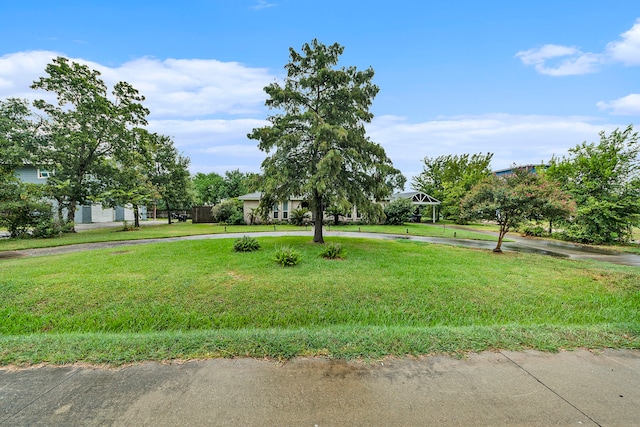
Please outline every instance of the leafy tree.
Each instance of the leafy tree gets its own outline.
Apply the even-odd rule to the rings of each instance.
[[[150,156],[152,167],[149,176],[151,182],[158,193],[168,212],[168,224],[172,223],[171,212],[177,209],[190,207],[193,201],[193,193],[191,187],[191,182],[189,170],[188,170],[190,159],[178,153],[171,138],[167,136],[155,134],[150,134],[153,142],[150,151]]]
[[[244,222],[243,209],[243,202],[235,198],[231,199],[227,199],[214,206],[212,209],[212,215],[217,222],[235,225],[241,224]]]
[[[290,61],[285,67],[287,74],[283,85],[273,83],[264,88],[269,97],[266,106],[280,111],[268,118],[270,125],[252,130],[248,137],[259,141],[259,148],[269,154],[262,164],[263,178],[263,206],[272,206],[277,200],[286,200],[293,195],[303,196],[308,202],[315,218],[314,242],[323,244],[322,221],[324,209],[333,204],[351,203],[370,216],[380,212],[380,207],[374,202],[390,195],[394,188],[402,188],[405,180],[389,159],[381,146],[371,141],[366,135],[364,124],[371,121],[373,114],[368,110],[379,88],[371,82],[374,72],[372,68],[360,72],[354,67],[335,69],[344,48],[336,43],[328,47],[314,39],[310,44],[304,44],[301,54],[290,47]]]
[[[105,184],[105,192],[99,196],[103,204],[110,207],[130,205],[133,209],[134,215],[134,227],[138,228],[140,224],[140,208],[149,204],[156,198],[157,192],[152,184],[149,171],[152,170],[151,159],[152,145],[155,139],[144,129],[135,129],[135,144],[129,152],[123,153],[119,156],[119,161],[105,161],[105,167],[111,168],[111,171],[102,174],[106,177]]]
[[[425,157],[423,161],[423,171],[412,180],[412,189],[426,193],[436,198],[442,203],[438,208],[445,217],[460,222],[460,201],[473,187],[491,174],[490,164],[493,153],[479,154],[447,155],[440,156],[433,158]]]
[[[199,172],[192,179],[196,199],[195,202],[198,205],[208,205],[212,206],[220,202],[225,196],[225,191],[226,191],[224,178],[220,175],[214,172],[206,174]]]
[[[237,169],[235,170],[225,172],[224,183],[224,198],[235,198],[247,194],[248,190],[248,176]]]
[[[52,208],[50,204],[43,201],[40,185],[32,184],[25,184],[15,179],[11,179],[6,182],[0,188],[0,225],[6,227],[11,237],[15,238],[36,237],[50,237],[55,234],[53,221]]]
[[[32,116],[29,106],[28,101],[15,98],[10,98],[0,103],[0,178],[7,178],[12,175],[17,168],[27,163],[33,163],[31,153],[36,140],[37,121]]]
[[[568,195],[551,191],[538,175],[531,173],[526,170],[515,168],[513,174],[504,177],[490,176],[470,190],[461,202],[461,219],[465,220],[480,219],[495,221],[500,227],[497,245],[493,252],[502,252],[501,247],[505,234],[526,220],[542,220],[549,205],[560,206],[565,206],[565,217],[571,213],[571,204],[558,200],[552,200],[552,197],[560,197],[564,200],[569,200]]]
[[[46,68],[47,76],[41,78],[33,83],[32,88],[45,90],[57,94],[57,105],[51,104],[43,100],[35,100],[34,105],[45,113],[48,119],[44,128],[47,138],[43,139],[38,151],[39,158],[54,165],[57,174],[47,181],[52,186],[52,190],[68,210],[67,220],[72,222],[77,204],[85,202],[101,193],[102,172],[109,170],[103,166],[106,159],[119,159],[121,155],[131,149],[133,127],[146,124],[147,109],[140,103],[145,99],[132,86],[125,82],[118,82],[109,95],[106,84],[100,78],[100,73],[85,66],[58,56]]]
[[[309,210],[301,207],[302,208],[297,208],[293,210],[290,214],[290,222],[295,225],[300,226],[309,224],[310,219]]]
[[[598,144],[585,142],[569,150],[569,155],[560,160],[553,158],[550,167],[546,172],[548,176],[573,196],[577,205],[576,213],[566,230],[567,237],[578,242],[600,244],[604,243],[627,242],[631,236],[632,227],[640,223],[640,144],[638,140],[638,133],[633,131],[633,127],[629,126],[623,131],[616,129],[608,135],[604,132],[600,132],[600,140]]]
[[[397,198],[385,206],[384,211],[386,218],[385,223],[392,225],[401,225],[405,222],[409,221],[411,217],[414,207],[410,199],[404,198]]]
[[[333,216],[334,225],[338,225],[340,216],[346,216],[350,212],[351,206],[348,204],[344,204],[338,205],[337,203],[326,208],[325,213],[329,216]]]

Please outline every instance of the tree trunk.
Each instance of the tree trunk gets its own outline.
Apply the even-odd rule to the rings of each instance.
[[[134,210],[134,226],[135,228],[139,228],[140,227],[139,216],[139,209],[138,205],[135,205],[133,206]]]
[[[321,203],[316,203],[314,210],[315,217],[314,232],[314,236],[313,243],[319,243],[324,244],[323,233],[323,211]]]
[[[71,200],[68,207],[67,212],[67,223],[73,224],[72,225],[68,232],[72,232],[74,233],[76,232],[75,227],[74,221],[76,208],[76,201],[72,200]]]
[[[503,239],[507,232],[508,232],[508,228],[501,225],[499,233],[498,240],[496,248],[494,248],[493,252],[498,253],[502,253],[501,244],[502,246]]]
[[[552,231],[552,220],[549,220],[549,234],[551,237]]]

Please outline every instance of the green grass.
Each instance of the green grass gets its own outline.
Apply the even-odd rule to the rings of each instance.
[[[326,260],[319,255],[324,247],[310,243],[308,237],[259,238],[260,252],[234,253],[232,239],[162,243],[45,257],[0,260],[0,364],[65,363],[78,361],[119,364],[133,361],[238,356],[289,358],[298,355],[375,358],[391,354],[460,353],[498,348],[556,350],[563,348],[640,348],[640,269],[593,262],[568,261],[549,257],[512,253],[496,255],[491,252],[427,244],[422,242],[339,238],[326,239],[343,246],[347,255],[344,260]],[[286,244],[302,254],[301,263],[287,269],[273,262],[275,249]]]
[[[448,224],[407,223],[401,226],[387,225],[358,225],[342,224],[337,226],[327,225],[324,229],[332,231],[366,232],[388,234],[405,234],[417,236],[452,238],[492,241],[497,241],[497,236],[474,232],[476,231],[460,228],[455,228]]]
[[[227,226],[215,224],[194,224],[187,222],[181,223],[142,226],[138,230],[124,232],[121,228],[105,228],[65,234],[60,237],[48,239],[0,239],[0,251],[51,247],[85,243],[177,237],[195,235],[276,231],[291,231],[312,230],[311,226],[305,227],[290,225],[279,225]],[[420,236],[469,239],[497,241],[496,237],[470,231],[458,230],[450,228],[423,224],[407,224],[402,226],[368,225],[357,226],[353,225],[325,226],[325,230],[344,231],[358,231],[376,233],[399,234],[408,234]]]
[[[0,239],[0,251],[62,246],[84,243],[162,238],[196,235],[274,231],[273,225],[235,226],[227,226],[215,224],[193,224],[189,222],[154,225],[146,225],[133,231],[122,232],[120,228],[105,228],[64,234],[60,237],[48,239]],[[275,231],[282,231],[304,230],[304,227],[298,227],[291,225],[276,225]]]

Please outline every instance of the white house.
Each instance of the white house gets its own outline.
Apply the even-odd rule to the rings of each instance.
[[[268,216],[269,220],[281,221],[282,220],[288,221],[290,216],[290,212],[299,208],[309,208],[308,203],[301,197],[290,197],[288,200],[276,203],[270,210]],[[424,205],[432,205],[432,222],[436,221],[435,206],[440,204],[441,202],[434,198],[422,192],[408,192],[406,193],[397,193],[391,196],[389,200],[381,202],[384,205],[393,200],[400,198],[406,198],[411,200],[413,205],[419,206]],[[238,197],[239,200],[243,201],[243,210],[246,223],[251,223],[251,217],[253,213],[258,207],[262,196],[262,192],[254,192]],[[352,211],[343,218],[347,221],[357,221],[361,219],[361,215],[356,206],[353,206]],[[325,219],[329,218],[325,212]]]
[[[134,211],[129,207],[124,207],[118,206],[114,208],[105,208],[100,204],[93,204],[77,206],[74,217],[74,223],[100,223],[118,221],[134,221]],[[48,177],[54,175],[55,171],[30,165],[24,165],[15,171],[17,178],[26,183],[41,184],[46,183]],[[147,214],[146,207],[140,207],[140,220],[147,220]]]

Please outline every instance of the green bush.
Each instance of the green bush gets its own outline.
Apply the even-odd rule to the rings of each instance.
[[[275,261],[285,267],[290,266],[294,266],[296,265],[301,261],[301,254],[292,248],[287,246],[282,247],[277,249],[275,255]]]
[[[322,258],[332,259],[343,258],[344,256],[344,251],[341,245],[339,244],[335,244],[331,243],[333,244],[326,245],[324,249],[321,253]]]
[[[243,212],[243,202],[237,199],[228,199],[222,201],[212,208],[212,215],[215,221],[231,225],[240,225],[245,223]]]
[[[386,224],[393,225],[402,225],[403,223],[408,221],[411,217],[414,207],[410,199],[403,198],[399,198],[392,201],[384,207],[384,213],[386,217]]]
[[[305,208],[299,208],[293,210],[290,215],[290,222],[294,225],[298,226],[307,225],[310,221],[310,211]]]
[[[258,241],[254,238],[246,236],[237,239],[234,243],[234,251],[239,252],[249,252],[256,251],[260,249],[260,245]]]
[[[520,232],[527,236],[538,237],[542,237],[547,235],[547,233],[543,226],[539,224],[526,224],[520,227]]]

